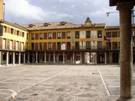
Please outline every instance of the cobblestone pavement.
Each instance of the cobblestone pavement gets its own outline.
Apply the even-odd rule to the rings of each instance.
[[[0,67],[0,101],[116,101],[116,97],[117,99],[119,95],[119,66],[113,65],[61,65],[22,65],[20,66],[16,66]],[[133,95],[135,95],[135,78],[134,80],[135,75],[133,73]]]

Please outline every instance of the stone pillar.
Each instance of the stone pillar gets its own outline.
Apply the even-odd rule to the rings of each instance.
[[[15,65],[15,52],[13,52],[13,65]]]
[[[85,64],[85,52],[82,52],[81,56],[82,60],[81,58],[82,61],[82,64]]]
[[[105,51],[104,55],[105,54],[104,58],[105,60],[104,59],[106,65],[107,63],[107,53]]]
[[[26,56],[24,52],[23,57],[23,62],[25,65],[25,60]]]
[[[131,3],[118,3],[118,5],[117,9],[119,10],[120,14],[120,97],[119,101],[125,101],[125,99],[130,99],[131,97],[131,33],[132,35],[131,26],[131,11],[133,7],[132,5],[131,7]]]
[[[46,51],[44,54],[44,63],[46,63]]]
[[[2,64],[2,51],[0,51],[0,67]]]
[[[30,63],[30,53],[28,51],[27,55],[28,53],[28,58],[27,63]]]
[[[48,55],[48,62],[50,65],[50,60],[51,56],[50,58],[50,52]]]
[[[98,59],[98,55],[97,57],[98,53],[99,52],[96,52],[95,57],[95,64],[98,64],[98,60],[97,62]]]
[[[112,64],[112,54],[113,53],[109,52],[109,64]]]
[[[36,52],[36,63],[38,63],[38,52]]]
[[[18,54],[19,58],[18,62],[19,60],[18,64],[21,64],[21,53],[19,52]]]
[[[56,61],[55,56],[55,51],[53,54],[53,62],[55,65]]]
[[[65,53],[63,51],[63,64],[65,64]]]
[[[75,53],[73,51],[73,64],[75,64]]]
[[[6,64],[8,67],[9,63],[9,52],[6,52]]]
[[[56,61],[58,64],[59,62],[59,54],[57,52]]]
[[[2,64],[2,52],[0,50],[0,67]]]
[[[82,52],[80,52],[80,62],[82,65],[83,60],[82,62]]]

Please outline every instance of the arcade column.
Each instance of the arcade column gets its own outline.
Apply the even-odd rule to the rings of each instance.
[[[2,64],[2,52],[0,50],[0,67]]]
[[[130,99],[131,97],[131,74],[132,76],[131,67],[131,33],[132,35],[131,26],[131,16],[133,5],[132,7],[131,3],[123,2],[122,3],[118,3],[117,6],[118,11],[119,9],[120,15],[120,99],[117,101],[125,101],[125,99]]]

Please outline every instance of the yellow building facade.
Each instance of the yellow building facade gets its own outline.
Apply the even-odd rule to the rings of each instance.
[[[1,57],[0,64],[4,64],[8,65],[10,64],[33,63],[54,64],[115,64],[113,63],[118,64],[119,62],[120,37],[120,35],[119,26],[107,26],[103,23],[99,24],[93,24],[89,18],[87,18],[83,24],[74,24],[70,22],[58,22],[29,24],[24,26],[21,26],[17,24],[10,23],[5,21],[0,23],[0,55]],[[133,43],[134,47],[135,39],[134,35],[135,30],[134,26],[133,29]]]
[[[105,44],[104,40],[105,32],[105,24],[92,24],[92,23],[89,18],[87,18],[84,24],[80,24],[80,25],[67,22],[47,23],[35,24],[31,24],[27,26],[28,30],[29,30],[28,37],[28,50],[31,56],[30,62],[35,63],[39,63],[37,62],[44,63],[56,63],[82,64],[95,64],[99,62],[100,63],[105,63],[103,50],[105,50]],[[102,59],[98,61],[97,61],[97,56],[98,56]]]
[[[20,64],[23,63],[25,62],[22,62],[26,60],[22,58],[26,57],[23,55],[25,55],[27,40],[27,31],[28,33],[27,29],[19,25],[11,23],[5,21],[1,21],[3,22],[0,22],[0,31],[1,29],[0,34],[0,55],[1,59],[0,60],[0,64],[7,64],[5,65],[14,64],[12,65],[16,64]]]

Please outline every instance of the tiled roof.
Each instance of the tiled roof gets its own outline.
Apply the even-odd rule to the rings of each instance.
[[[111,29],[119,29],[119,26],[106,26],[105,30],[106,28],[106,30]]]
[[[16,23],[12,23],[8,21],[1,21],[0,23],[4,23],[11,26],[21,29],[27,31],[27,28]]]
[[[48,23],[39,23],[26,25],[25,27],[29,29],[30,30],[37,30],[50,29],[58,29],[71,28],[77,28],[82,26],[79,24],[75,24],[68,22],[48,22],[50,23],[46,22]]]
[[[62,21],[64,22],[51,22],[43,23],[29,24],[24,26],[29,30],[42,30],[57,29],[61,29],[76,28],[91,27],[105,27],[105,23],[93,24],[89,26],[86,25],[85,27],[85,24],[75,24],[70,22],[66,22]]]

